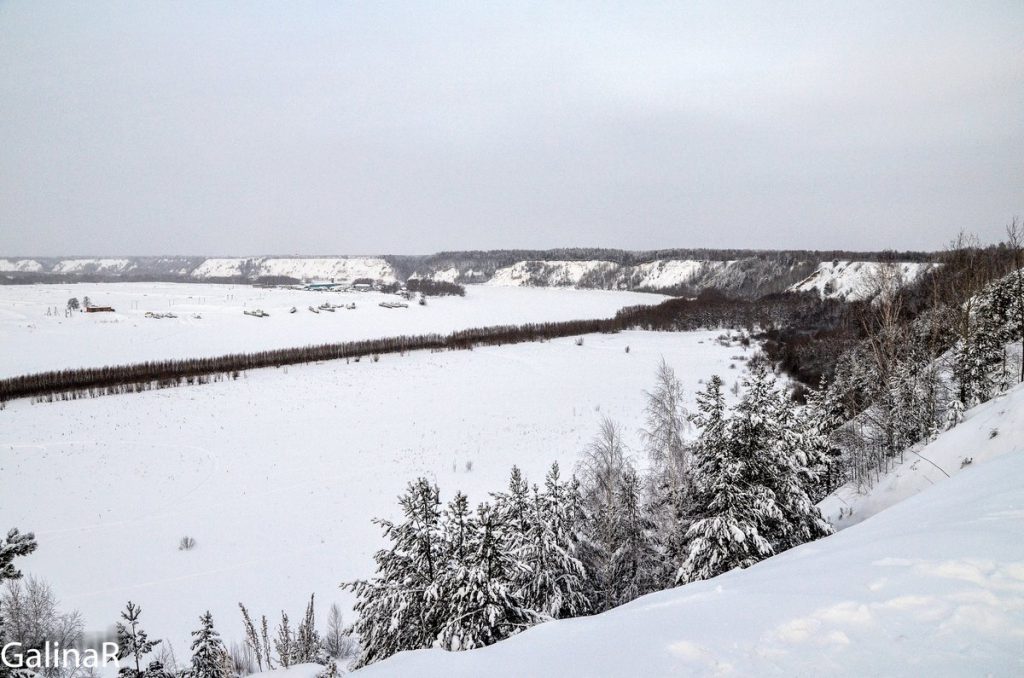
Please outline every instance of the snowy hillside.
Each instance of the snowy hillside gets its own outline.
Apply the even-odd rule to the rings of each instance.
[[[1024,388],[1018,387],[968,411],[960,424],[924,447],[916,446],[907,451],[902,462],[897,461],[895,467],[866,492],[858,492],[854,483],[845,486],[822,501],[819,505],[823,514],[839,529],[861,522],[875,514],[954,475],[973,469],[979,463],[1010,453],[1024,453]]]
[[[616,264],[604,261],[525,261],[496,271],[488,284],[500,286],[550,286],[554,287],[579,286],[584,279],[593,276],[600,278],[615,275],[619,268]]]
[[[1024,386],[976,409],[967,423],[943,435],[924,451],[947,461],[966,456],[976,459],[965,471],[826,539],[799,547],[744,570],[735,570],[717,578],[653,594],[601,615],[546,623],[482,650],[452,653],[432,649],[403,653],[358,672],[367,676],[485,676],[864,675],[920,676],[1019,675],[1024,671],[1024,542],[1015,537],[1024,532],[1024,458],[1019,442],[1024,434]]]
[[[135,266],[130,260],[121,258],[114,259],[68,259],[60,261],[51,269],[51,273],[62,274],[120,274],[128,271]]]
[[[245,277],[249,278],[270,277],[286,277],[302,280],[313,280],[334,281],[342,283],[362,278],[391,282],[396,279],[391,265],[381,258],[338,257],[328,258],[262,258],[224,258],[208,259],[190,273],[192,278],[200,279],[224,277]]]
[[[272,256],[215,258],[193,257],[53,258],[24,259],[0,258],[0,273],[5,279],[45,282],[52,276],[64,282],[77,276],[112,281],[124,279],[194,281],[231,279],[235,281],[274,278],[349,282],[362,277],[389,283],[411,277],[466,284],[485,283],[499,286],[562,287],[643,290],[666,290],[693,295],[710,288],[748,298],[790,289],[818,291],[826,295],[856,298],[864,294],[865,283],[880,264],[872,261],[821,261],[812,253],[727,258],[633,258],[617,252],[628,264],[605,259],[516,259],[494,253],[454,253],[424,257],[383,256],[379,257],[328,257]],[[931,264],[905,262],[898,265],[905,282],[917,279]]]
[[[15,260],[0,258],[0,272],[37,272],[42,270],[42,266],[39,262],[32,259],[21,259]]]
[[[791,291],[816,291],[824,297],[846,299],[852,301],[873,296],[875,292],[875,283],[880,267],[887,265],[878,262],[862,261],[837,261],[833,262],[822,262],[810,276],[791,287]],[[936,264],[903,262],[894,264],[904,285],[913,282]]]

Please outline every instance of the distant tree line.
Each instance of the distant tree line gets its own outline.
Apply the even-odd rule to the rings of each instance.
[[[452,282],[440,281],[424,278],[409,278],[406,283],[406,287],[410,292],[423,294],[425,296],[465,296],[465,290],[464,286]]]

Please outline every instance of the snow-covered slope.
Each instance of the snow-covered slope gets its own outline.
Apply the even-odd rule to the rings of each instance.
[[[191,277],[198,279],[226,277],[287,277],[302,280],[331,280],[339,282],[348,282],[360,278],[367,278],[389,282],[395,281],[394,269],[382,258],[333,257],[330,258],[208,258],[191,273]]]
[[[891,265],[878,262],[864,261],[835,261],[833,262],[822,262],[812,274],[789,289],[793,291],[816,291],[824,297],[854,300],[868,298],[875,294],[876,281],[881,267]],[[912,283],[937,264],[927,263],[903,262],[891,264],[904,284]]]
[[[42,266],[39,262],[32,259],[8,259],[0,258],[0,272],[36,272],[42,270]]]
[[[52,274],[120,274],[129,270],[134,266],[130,260],[121,258],[114,259],[68,259],[59,261],[51,270]]]
[[[956,474],[973,468],[978,463],[1010,453],[1024,452],[1024,388],[1018,387],[968,411],[961,423],[926,446],[912,448],[905,453],[903,461],[899,462],[868,491],[858,492],[856,485],[852,483],[841,488],[820,503],[821,512],[839,529],[861,522],[879,512]]]
[[[500,286],[544,286],[553,287],[578,286],[587,278],[591,276],[614,278],[620,267],[612,262],[602,261],[522,261],[509,267],[498,269],[488,284]]]
[[[801,546],[750,568],[648,596],[599,616],[547,623],[491,647],[457,654],[432,649],[405,653],[360,671],[359,676],[488,676],[869,675],[909,676],[1022,675],[1024,664],[1024,540],[1024,457],[1016,440],[1020,440],[1024,386],[977,409],[967,423],[934,441],[931,452],[972,457],[976,460],[961,473],[827,539]]]
[[[756,259],[728,261],[720,260],[660,259],[635,265],[622,265],[607,261],[523,261],[495,271],[488,284],[507,286],[567,286],[646,290],[685,289],[690,288],[694,291],[712,287],[731,292],[742,292],[752,276],[758,283],[770,289],[772,279],[790,277],[794,270],[805,271],[811,264],[802,264],[767,270],[767,263]],[[450,280],[452,269],[447,269],[443,275]]]

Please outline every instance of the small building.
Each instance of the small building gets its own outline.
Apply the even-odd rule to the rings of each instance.
[[[351,285],[351,289],[358,291],[371,291],[375,289],[375,281],[370,278],[356,278]]]
[[[91,305],[86,307],[85,311],[88,313],[107,312],[115,312],[114,308],[107,306],[95,306]]]

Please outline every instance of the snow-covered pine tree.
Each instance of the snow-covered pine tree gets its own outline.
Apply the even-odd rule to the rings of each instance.
[[[38,545],[32,532],[22,534],[17,528],[12,528],[7,534],[5,539],[0,539],[0,582],[12,579],[19,579],[23,574],[12,564],[15,558],[31,554]]]
[[[809,390],[805,396],[805,404],[796,414],[796,427],[802,437],[802,443],[806,456],[806,467],[808,472],[804,479],[806,487],[813,500],[818,501],[833,491],[839,485],[842,472],[839,452],[833,444],[832,434],[841,422],[838,418],[838,409],[829,400],[829,389],[827,381],[823,380],[819,388]]]
[[[767,463],[765,484],[771,492],[782,514],[781,524],[771,538],[773,549],[777,552],[832,534],[832,527],[821,515],[807,489],[818,483],[818,470],[822,464],[820,457],[822,441],[813,439],[814,430],[809,431],[810,423],[797,417],[794,402],[783,392],[775,391],[775,413],[769,412],[769,420],[777,429],[770,434],[764,454]]]
[[[561,482],[558,464],[554,463],[547,476],[543,493],[534,485],[529,529],[523,545],[523,562],[527,568],[520,584],[519,593],[526,607],[550,618],[566,618],[588,613],[586,570],[577,556],[576,523],[577,503],[569,496],[570,490]]]
[[[5,539],[0,539],[0,585],[5,581],[18,579],[22,578],[22,572],[16,568],[13,562],[15,558],[31,554],[38,545],[32,532],[22,534],[17,528],[12,528],[7,534]],[[3,609],[0,609],[0,649],[7,643],[4,625]],[[0,678],[10,678],[15,670],[0,661]]]
[[[755,367],[751,378],[745,382],[746,392],[723,430],[717,435],[710,431],[722,426],[724,401],[720,394],[720,383],[709,383],[708,388],[698,402],[698,423],[710,428],[702,428],[695,450],[696,454],[694,479],[696,498],[694,511],[696,520],[689,526],[686,556],[676,575],[677,584],[710,578],[734,568],[746,567],[773,554],[769,530],[781,523],[783,516],[772,493],[764,484],[764,461],[760,457],[769,436],[772,393],[763,367]]]
[[[615,502],[616,510],[613,518],[614,540],[615,549],[612,553],[609,564],[609,607],[618,606],[661,588],[663,581],[661,554],[654,539],[655,524],[648,514],[643,503],[640,478],[634,470],[628,469],[619,480]]]
[[[214,628],[212,616],[208,610],[200,619],[201,627],[191,633],[194,639],[191,646],[192,652],[191,668],[188,673],[188,678],[230,678],[225,665],[225,659],[227,652],[218,632]]]
[[[294,663],[318,663],[325,664],[327,660],[327,654],[324,652],[319,634],[316,629],[314,605],[315,601],[315,594],[313,594],[308,602],[305,614],[295,633]]]
[[[146,631],[142,629],[139,623],[140,607],[129,601],[125,609],[121,614],[122,621],[117,623],[116,630],[119,660],[128,660],[127,664],[119,669],[118,674],[119,678],[144,678],[147,674],[147,670],[143,668],[145,655],[151,653],[156,645],[160,644],[160,640],[150,641]]]
[[[443,514],[444,550],[442,554],[442,568],[462,567],[470,560],[469,551],[472,547],[473,534],[477,529],[474,517],[468,506],[468,497],[461,492],[457,492],[454,498],[450,501]]]
[[[493,494],[495,511],[499,514],[503,523],[510,525],[512,529],[524,535],[529,525],[530,499],[529,486],[521,471],[517,466],[513,466],[511,470],[508,491],[504,493],[497,493]]]
[[[374,521],[383,527],[385,537],[391,541],[390,547],[376,552],[377,574],[371,579],[347,583],[343,586],[355,592],[358,598],[354,608],[358,616],[353,628],[361,640],[361,652],[357,666],[363,666],[387,657],[400,651],[430,647],[436,638],[440,627],[437,600],[439,593],[438,584],[444,549],[437,487],[423,477],[409,484],[406,493],[399,497],[404,519],[397,523],[379,519]]]
[[[438,645],[449,650],[465,650],[486,646],[510,636],[543,620],[542,616],[524,606],[514,583],[521,565],[514,556],[509,546],[509,526],[502,523],[501,515],[488,504],[480,505],[475,519],[463,515],[462,508],[465,504],[465,496],[460,494],[448,511],[448,534],[459,542],[450,549],[451,557],[442,575],[443,581],[440,588],[443,592],[444,620],[438,638]]]

